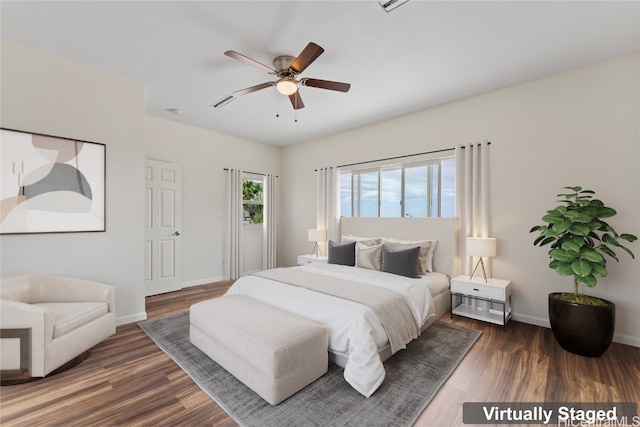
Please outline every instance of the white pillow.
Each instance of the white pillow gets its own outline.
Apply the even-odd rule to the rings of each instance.
[[[369,246],[360,242],[356,242],[356,267],[375,270],[380,271],[382,267],[382,244],[375,245]]]
[[[381,244],[382,238],[378,237],[366,237],[351,235],[343,235],[341,242],[342,244],[355,242],[359,242],[365,245],[370,246]]]
[[[433,257],[437,243],[437,240],[424,240],[418,241],[404,240],[392,238],[385,238],[383,243],[393,249],[398,250],[408,249],[412,247],[420,246],[419,261],[419,274],[423,275],[429,272],[433,272]]]

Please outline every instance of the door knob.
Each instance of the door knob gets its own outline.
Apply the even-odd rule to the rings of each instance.
[[[174,233],[169,236],[180,236],[180,232],[179,231],[175,231]]]

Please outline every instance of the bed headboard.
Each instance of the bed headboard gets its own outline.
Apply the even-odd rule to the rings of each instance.
[[[409,240],[416,240],[437,239],[437,244],[433,261],[435,271],[441,272],[453,277],[460,273],[460,260],[458,246],[458,233],[459,227],[457,218],[370,218],[342,217],[340,223],[340,235],[349,234],[368,237],[392,237]]]

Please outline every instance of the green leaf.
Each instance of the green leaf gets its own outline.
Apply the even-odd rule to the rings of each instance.
[[[603,225],[600,221],[594,221],[587,224],[587,226],[592,230],[590,231],[595,231],[600,229],[604,226]]]
[[[593,247],[594,245],[594,239],[600,241],[601,239],[599,235],[595,233],[591,232],[586,238],[589,242],[590,246]]]
[[[585,194],[595,194],[595,192],[591,190],[578,190],[580,193]]]
[[[637,240],[639,238],[636,236],[631,234],[625,233],[619,235],[620,238],[629,242],[633,242]]]
[[[617,213],[614,209],[606,207],[599,207],[597,216],[600,218],[605,218],[615,216]]]
[[[547,213],[549,214],[542,216],[542,221],[549,223],[553,223],[560,222],[564,221],[564,217],[562,214],[556,213]]]
[[[582,190],[582,187],[580,186],[574,186],[570,187],[561,187],[564,189],[569,189],[576,193]]]
[[[554,266],[556,267],[553,267],[557,274],[563,276],[569,276],[574,275],[574,273],[570,263],[565,263],[559,262]]]
[[[554,237],[547,237],[543,235],[537,237],[534,242],[534,246],[536,245],[543,246],[551,242],[556,240],[556,238]]]
[[[572,262],[577,259],[577,254],[571,253],[573,252],[568,252],[561,249],[556,249],[549,251],[549,253],[550,257],[556,260],[563,262]]]
[[[617,240],[609,234],[604,234],[602,237],[602,241],[605,243],[618,247],[621,246],[619,242],[617,242]]]
[[[591,274],[592,270],[591,264],[587,261],[582,260],[578,260],[573,262],[572,261],[571,267],[576,276],[583,277],[585,277]]]
[[[595,287],[597,283],[597,281],[596,277],[592,275],[590,275],[583,277],[577,276],[577,280],[578,282],[583,284],[588,287]]]
[[[593,263],[599,263],[604,262],[604,257],[594,250],[588,249],[587,250],[583,250],[580,254],[581,258]]]
[[[567,211],[564,216],[574,223],[589,223],[594,219],[590,216],[584,213],[573,211]]]
[[[554,237],[545,237],[539,244],[539,246],[544,246],[556,240],[556,238]]]
[[[532,232],[540,230],[546,228],[546,226],[538,225],[539,226],[535,226],[531,228],[529,232],[532,233]]]
[[[572,239],[565,242],[561,246],[563,250],[568,251],[575,252],[576,254],[580,253],[580,252],[582,245],[579,244],[575,242],[575,239]]]
[[[572,224],[571,221],[566,221],[565,219],[565,221],[554,223],[552,228],[555,232],[559,233],[563,233],[569,229]]]
[[[594,276],[601,277],[606,277],[607,275],[607,271],[606,267],[600,264],[593,264],[592,267],[592,273]]]
[[[607,246],[603,244],[599,246],[599,250],[617,261],[619,261],[619,260],[614,252]]]
[[[589,227],[585,225],[581,224],[575,224],[570,227],[568,231],[572,233],[573,234],[580,236],[585,236],[589,235],[590,231],[591,231]]]
[[[622,245],[619,246],[619,247],[629,254],[634,260],[635,258],[635,257],[633,253],[626,247]]]

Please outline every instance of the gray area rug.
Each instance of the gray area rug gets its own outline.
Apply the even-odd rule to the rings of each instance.
[[[455,369],[482,332],[439,321],[427,329],[420,338],[412,342],[385,363],[386,377],[380,388],[369,398],[365,398],[348,385],[343,376],[343,369],[329,362],[328,373],[301,391],[276,406],[270,405],[190,343],[188,312],[138,323],[142,330],[190,376],[199,387],[204,391],[240,425],[250,427],[317,426],[363,426],[372,427],[411,426]]]

